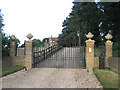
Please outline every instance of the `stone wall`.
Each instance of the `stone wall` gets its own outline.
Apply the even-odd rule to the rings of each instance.
[[[86,43],[86,69],[91,69],[96,67],[97,69],[99,66],[99,57],[94,57],[94,45],[95,41],[93,40],[92,39],[94,35],[90,32],[85,36],[89,39],[85,41]],[[105,44],[106,46],[106,52],[105,63],[105,67],[109,67],[108,60],[111,56],[112,58],[112,48],[113,42],[109,40],[113,39],[112,38],[112,36],[108,33],[105,37],[107,40]]]
[[[120,57],[111,57],[108,59],[109,67],[115,71],[119,72],[120,74],[120,66],[119,68],[120,62]]]
[[[15,57],[6,56],[2,58],[2,68],[8,67],[16,65],[20,65],[25,66],[25,57],[19,57],[15,56]]]
[[[31,35],[33,34],[28,34],[27,37],[29,40],[28,41],[25,41],[25,48],[17,48],[16,41],[15,43],[16,38],[15,35],[12,35],[11,38],[12,42],[10,44],[10,57],[6,58],[4,58],[3,67],[13,66],[16,65],[20,65],[24,66],[28,69],[31,69],[32,68],[33,60],[33,44],[32,40],[30,40],[33,36]]]
[[[2,68],[3,68],[7,67],[12,66],[12,58],[9,56],[4,56],[6,57],[2,57]]]
[[[25,57],[14,56],[16,57],[12,57],[12,63],[13,67],[14,65],[18,65],[25,66]]]
[[[94,66],[95,68],[99,68],[99,57],[94,57]]]

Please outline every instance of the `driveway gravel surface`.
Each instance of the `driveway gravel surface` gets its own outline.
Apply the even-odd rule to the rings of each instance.
[[[4,77],[2,77],[2,88],[102,88],[102,86],[95,76],[92,70],[91,69],[88,73],[86,69],[75,69],[65,68],[67,69],[63,68],[32,68],[34,69],[26,70],[28,71],[22,70],[17,72]]]

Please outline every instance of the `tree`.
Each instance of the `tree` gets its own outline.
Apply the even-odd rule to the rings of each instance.
[[[42,44],[41,40],[37,39],[34,39],[33,41],[35,46],[39,47],[39,46],[43,45]]]
[[[96,30],[96,28],[99,23],[96,24],[96,21],[93,22],[93,19],[97,20],[96,19],[96,17],[91,18],[91,17],[93,14],[97,16],[98,15],[94,13],[92,14],[90,13],[89,8],[91,8],[91,11],[95,11],[99,12],[98,11],[96,8],[97,4],[96,6],[96,3],[85,3],[81,2],[83,3],[74,3],[74,5],[72,9],[72,11],[69,16],[70,17],[65,18],[67,19],[65,21],[64,19],[63,26],[62,34],[65,34],[64,36],[69,37],[69,36],[74,37],[76,37],[76,43],[80,45],[81,47],[81,44],[85,44],[83,42],[85,41],[81,40],[81,38],[85,40],[84,37],[87,32],[92,30]],[[96,26],[92,27],[92,23],[95,23]],[[89,27],[89,31],[88,29]],[[88,23],[89,22],[91,23]],[[69,33],[67,34],[66,33]],[[74,39],[73,40],[74,42]]]
[[[10,42],[10,38],[8,36],[7,37],[5,33],[1,33],[2,35],[2,56],[10,55],[9,54]]]
[[[20,46],[21,48],[24,47],[25,47],[25,43]]]
[[[0,10],[0,42],[2,42],[2,46],[1,44],[2,48],[2,56],[10,55],[9,54],[9,45],[10,41],[9,43],[9,37],[5,35],[7,34],[3,33],[2,27],[4,26],[3,21],[3,16],[2,18],[3,15],[1,13],[1,8]]]
[[[2,18],[3,14],[2,16],[1,11],[0,9],[0,39],[2,39],[0,42],[2,42],[2,46],[1,44],[2,48],[2,56],[10,55],[9,54],[9,50],[11,41],[10,36],[9,36],[5,33],[3,31],[2,27],[4,26],[3,21],[3,16]],[[20,40],[18,39],[15,40],[15,41],[18,47],[18,44],[20,44]]]
[[[120,34],[119,26],[120,24],[120,9],[119,11],[120,6],[120,2],[107,2],[109,3],[101,2],[103,3],[99,3],[99,6],[100,8],[103,12],[101,18],[101,22],[102,22],[101,26],[101,30],[104,34],[105,36],[108,32],[113,35],[114,38],[113,39],[114,42],[120,42],[119,36]]]
[[[3,16],[2,18],[3,14],[1,14],[1,8],[0,10],[0,34],[2,31],[2,27],[4,26],[3,21]]]
[[[2,32],[1,35],[2,33],[2,56],[10,55],[9,54],[10,43],[13,41],[9,38],[11,37],[6,34]],[[16,41],[17,48],[20,43],[20,40],[16,38],[15,43]]]
[[[114,42],[120,42],[119,35],[120,35],[120,31],[118,25],[119,27],[120,22],[119,18],[120,14],[120,9],[119,11],[120,6],[120,2],[115,2],[117,3],[111,2],[107,2],[109,3],[103,2],[105,3],[98,2],[100,3],[90,2],[73,2],[74,6],[72,7],[72,11],[69,15],[64,21],[62,27],[63,27],[62,32],[59,36],[59,43],[65,43],[71,36],[71,40],[75,35],[76,38],[80,40],[76,40],[79,41],[79,45],[81,44],[83,45],[85,41],[86,37],[85,36],[88,32],[92,32],[94,34],[94,38],[93,38],[96,42],[97,45],[99,45],[99,42],[105,42],[105,36],[108,32],[113,35],[114,38],[113,39]],[[72,43],[74,41],[73,39]],[[118,33],[117,35],[115,34]]]
[[[42,41],[42,43],[47,42],[45,41],[49,42],[49,38],[44,38]]]

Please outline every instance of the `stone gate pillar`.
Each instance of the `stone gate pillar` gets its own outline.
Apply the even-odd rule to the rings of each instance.
[[[15,43],[16,38],[15,35],[12,35],[11,38],[12,42],[10,44],[10,56],[13,57],[16,55],[16,41]]]
[[[25,54],[25,66],[27,69],[31,69],[32,68],[33,60],[33,53],[32,44],[32,40],[30,40],[33,36],[31,35],[33,34],[28,34],[27,37],[29,40],[28,41],[25,41],[25,51],[26,49]]]
[[[109,67],[108,61],[109,57],[112,57],[112,48],[113,42],[109,40],[113,38],[112,37],[108,32],[107,36],[104,37],[107,39],[106,44],[106,54],[105,63],[105,67]]]
[[[85,36],[88,38],[90,38],[84,42],[86,42],[86,69],[90,69],[94,68],[94,45],[95,41],[90,39],[93,38],[94,35],[90,32],[89,31],[88,35]]]

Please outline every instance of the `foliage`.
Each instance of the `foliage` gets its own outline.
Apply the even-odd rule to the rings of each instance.
[[[3,56],[9,55],[9,50],[11,41],[10,36],[9,36],[3,32],[2,27],[4,26],[3,21],[3,16],[2,18],[3,14],[2,16],[1,11],[0,9],[0,33],[2,41],[2,56]],[[19,43],[20,45],[20,41],[21,40],[17,39],[14,41],[17,43],[17,47]]]
[[[114,38],[113,39],[114,42],[120,42],[119,35],[120,35],[120,31],[118,25],[119,27],[120,21],[119,19],[118,21],[120,14],[120,9],[119,11],[120,6],[120,2],[107,2],[109,3],[103,2],[96,3],[94,2],[73,2],[74,6],[72,7],[72,11],[69,15],[64,21],[62,27],[63,27],[62,32],[59,36],[59,43],[63,44],[70,40],[71,43],[75,43],[73,42],[76,38],[76,43],[80,45],[82,44],[83,45],[85,44],[86,36],[85,36],[88,32],[92,32],[94,34],[94,38],[93,38],[96,42],[97,45],[99,45],[99,42],[105,42],[105,36],[108,32],[113,35]],[[116,34],[117,32],[117,36]]]
[[[49,38],[44,38],[42,41],[38,39],[34,39],[33,41],[35,46],[40,47],[40,46],[44,46],[44,41],[45,43],[47,39],[47,42],[49,42]]]
[[[40,45],[41,47],[42,42],[40,41],[42,40],[36,39],[33,40],[35,46],[39,47]]]
[[[101,69],[103,70],[94,68],[93,70],[96,76],[97,76],[101,83],[104,87],[105,88],[118,88],[118,79],[120,79],[120,77],[118,77],[118,73],[116,73],[109,69]]]
[[[2,68],[2,76],[5,76],[12,73],[20,70],[26,68],[23,66],[15,65],[17,66],[6,67],[8,68]]]
[[[104,3],[106,2],[102,3],[104,2],[100,3],[99,2],[100,7],[104,12],[102,14],[101,21],[103,22],[101,26],[101,31],[105,32],[103,33],[105,34],[109,33],[108,32],[112,34],[114,38],[113,39],[114,42],[120,42],[119,36],[120,34],[119,26],[120,22],[119,15],[120,17],[120,9],[119,11],[120,6],[120,2],[112,2]]]
[[[25,47],[25,43],[20,46],[21,48],[24,47]]]
[[[3,14],[1,14],[1,8],[0,10],[0,34],[2,31],[2,27],[5,25],[1,22],[3,22],[3,16],[2,18]]]
[[[119,42],[115,42],[113,45],[113,56],[116,57],[120,57],[120,43]]]
[[[94,57],[98,57],[102,54],[105,55],[105,46],[100,46],[98,47],[94,47]]]
[[[9,54],[10,42],[10,38],[8,36],[7,37],[5,33],[2,33],[2,56],[10,55]]]
[[[47,42],[45,41],[49,42],[49,38],[44,38],[42,41],[42,43]]]
[[[9,55],[9,47],[8,47],[10,42],[9,39],[9,38],[6,34],[1,31],[3,31],[2,28],[4,26],[3,21],[3,14],[1,14],[1,8],[0,11],[0,37],[2,40],[2,56]]]
[[[9,38],[11,37],[6,34],[2,32],[1,35],[2,33],[2,56],[8,56],[9,54],[10,43],[13,41]],[[20,40],[16,38],[15,43],[16,41],[17,47],[20,43]]]

